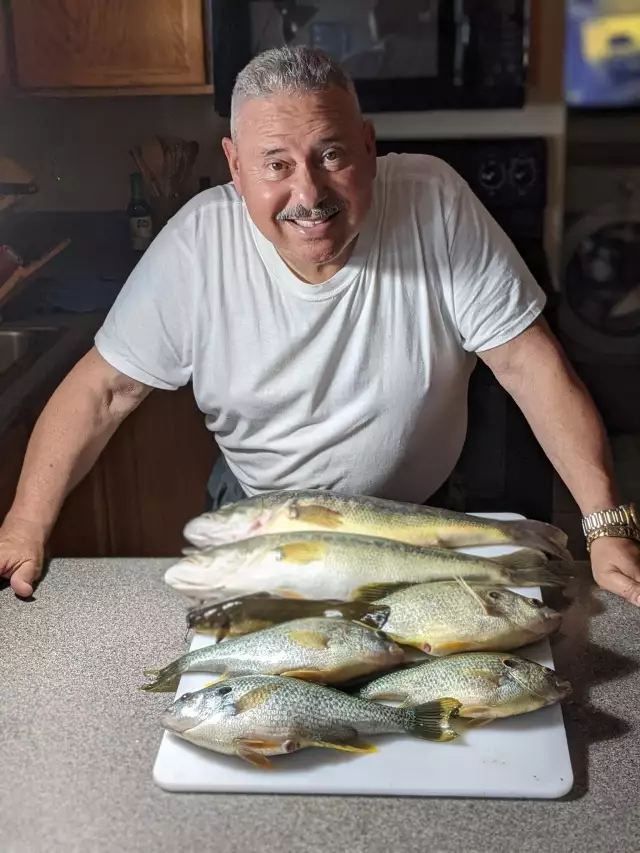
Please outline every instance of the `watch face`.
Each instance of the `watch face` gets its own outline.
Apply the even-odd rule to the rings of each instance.
[[[640,222],[620,221],[602,227],[584,238],[579,244],[566,268],[565,289],[567,302],[573,312],[588,326],[601,334],[620,339],[636,336],[640,333]]]

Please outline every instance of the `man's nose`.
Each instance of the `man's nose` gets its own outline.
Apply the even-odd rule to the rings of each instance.
[[[295,170],[294,183],[292,189],[293,200],[308,209],[316,207],[324,201],[327,197],[327,190],[321,170],[313,168],[313,166],[304,165],[299,167]]]

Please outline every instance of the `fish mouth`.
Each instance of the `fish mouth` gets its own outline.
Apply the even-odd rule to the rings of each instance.
[[[167,709],[161,716],[160,720],[162,728],[177,733],[183,733],[194,727],[195,723],[193,720],[183,716],[178,717],[171,709]]]

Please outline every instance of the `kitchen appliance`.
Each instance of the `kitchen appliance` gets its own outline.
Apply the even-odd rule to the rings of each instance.
[[[304,44],[320,47],[342,62],[354,80],[364,113],[444,109],[448,110],[519,107],[524,104],[529,42],[529,0],[337,0],[212,0],[212,46],[215,107],[221,116],[229,117],[232,88],[238,72],[257,54],[271,47]]]
[[[573,786],[573,775],[561,705],[555,705],[526,714],[497,721],[479,728],[466,730],[459,739],[448,744],[432,743],[405,736],[385,735],[371,739],[378,751],[374,754],[348,755],[327,749],[308,748],[293,754],[274,758],[271,772],[253,767],[239,758],[214,753],[186,742],[171,732],[163,732],[153,769],[153,781],[164,790],[175,792],[210,792],[392,796],[429,796],[551,799],[565,796]],[[545,640],[517,651],[518,655],[553,668],[552,654],[549,641]],[[208,673],[191,673],[181,677],[176,696],[200,689],[217,678]],[[513,549],[495,547],[465,550],[486,555],[505,553]],[[189,647],[193,650],[210,644],[212,638],[196,634]],[[539,590],[531,588],[519,592],[532,596],[539,595]],[[510,512],[495,516],[504,519],[521,517]]]
[[[468,400],[468,431],[462,454],[450,479],[448,505],[459,511],[501,512],[507,508],[531,518],[551,522],[553,515],[553,469],[521,411],[484,364],[479,359],[470,380]],[[544,248],[544,216],[547,199],[547,142],[539,137],[505,140],[378,140],[378,153],[405,152],[430,154],[446,161],[467,181],[474,192],[511,239],[547,296],[546,317],[554,327],[557,298]]]

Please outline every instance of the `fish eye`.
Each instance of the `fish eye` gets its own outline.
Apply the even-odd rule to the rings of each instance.
[[[488,593],[488,597],[494,601],[499,599],[500,597],[500,593],[494,590],[495,591],[491,591]]]
[[[225,685],[220,687],[217,691],[218,695],[223,696],[228,694],[232,691],[232,687],[229,685]]]
[[[543,667],[543,670],[545,674],[551,675],[555,675],[555,671],[552,669],[547,667]]]
[[[375,635],[379,638],[383,640],[387,640],[389,639],[387,635],[384,631],[380,630],[375,630]]]
[[[544,606],[542,601],[540,599],[534,598],[530,598],[529,600],[530,604],[534,607],[539,608]]]
[[[508,658],[503,661],[503,665],[509,669],[512,669],[517,668],[518,664],[515,660]]]

